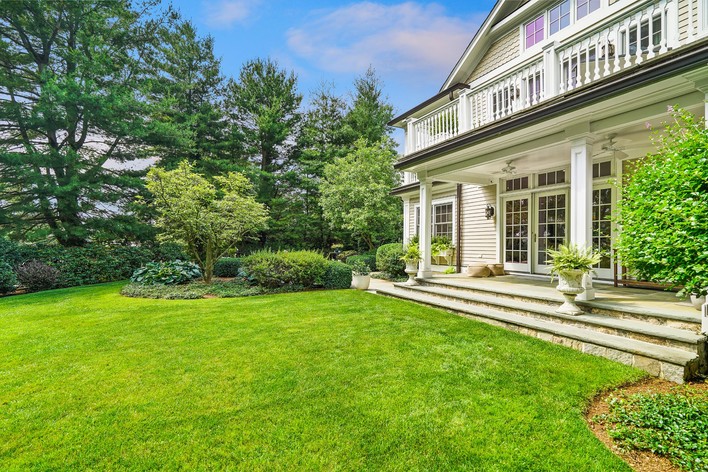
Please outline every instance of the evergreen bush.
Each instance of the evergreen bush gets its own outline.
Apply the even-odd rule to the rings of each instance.
[[[250,278],[259,285],[268,288],[276,288],[288,285],[300,285],[306,288],[320,287],[324,285],[324,279],[328,261],[321,254],[311,251],[275,252],[267,250],[263,250],[254,253],[243,259],[242,263]]]
[[[214,270],[214,275],[217,277],[238,277],[241,266],[241,259],[233,257],[222,257],[215,263]]]
[[[8,263],[0,261],[0,294],[4,294],[9,293],[14,291],[17,285],[17,279],[15,274],[11,267]]]
[[[390,244],[386,244],[379,247],[376,254],[376,268],[380,271],[384,272],[389,275],[395,277],[400,277],[405,276],[405,264],[401,259],[404,254],[404,250],[402,244],[398,243],[392,243]]]
[[[352,266],[357,262],[361,262],[368,266],[369,270],[372,271],[376,270],[376,254],[363,254],[359,255],[351,256],[346,259],[346,264]]]
[[[329,289],[347,289],[351,287],[352,279],[352,268],[348,265],[338,261],[329,261],[327,265],[324,281],[324,288]]]

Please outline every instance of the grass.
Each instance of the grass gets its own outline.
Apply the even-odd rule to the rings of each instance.
[[[644,374],[625,366],[452,315],[446,312],[352,290],[285,294],[234,299],[176,300],[133,299],[119,296],[120,283],[0,298],[0,470],[431,470],[626,471],[631,470],[592,435],[581,416],[587,401],[599,390],[640,378]]]

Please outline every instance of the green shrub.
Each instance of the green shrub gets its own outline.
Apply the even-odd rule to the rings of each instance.
[[[361,255],[349,256],[346,260],[346,264],[352,266],[359,261],[364,263],[368,267],[370,271],[376,270],[376,254],[363,254]]]
[[[173,285],[182,284],[199,277],[202,275],[198,266],[194,263],[177,260],[170,262],[151,262],[136,270],[130,278],[131,282],[141,285]]]
[[[352,279],[352,270],[350,266],[338,261],[329,261],[327,265],[324,281],[324,288],[329,289],[346,289],[351,287]]]
[[[614,396],[609,399],[609,413],[595,417],[594,421],[604,422],[608,427],[608,433],[622,448],[653,452],[658,455],[664,456],[683,470],[694,471],[705,471],[708,464],[708,391],[693,390],[690,386],[673,387],[671,393],[640,394]]]
[[[16,269],[17,278],[21,285],[29,291],[33,292],[51,289],[57,285],[60,277],[60,271],[40,261],[32,260],[19,265]]]
[[[404,254],[403,246],[399,243],[393,243],[389,244],[386,244],[379,247],[376,254],[376,268],[381,271],[394,277],[400,277],[405,276],[405,263],[400,259]]]
[[[15,274],[11,267],[8,263],[4,262],[0,262],[0,294],[8,293],[13,291],[17,285],[17,279]]]
[[[217,277],[236,277],[239,275],[239,271],[241,267],[241,259],[233,257],[223,257],[216,262],[214,268],[214,275]]]
[[[178,255],[177,259],[185,259],[184,254],[178,246],[170,244],[135,246],[107,245],[94,244],[83,247],[64,247],[52,244],[34,244],[20,245],[0,238],[0,259],[14,266],[33,260],[38,260],[61,271],[56,287],[68,287],[115,281],[128,279],[136,269],[151,261],[174,260],[173,255]]]
[[[350,257],[358,254],[358,252],[354,250],[346,250],[341,252],[336,255],[336,259],[341,262],[344,262]]]
[[[274,252],[263,250],[252,254],[242,260],[243,265],[250,278],[259,285],[268,288],[275,288],[290,285],[299,285],[308,288],[323,286],[326,269],[328,261],[319,253],[310,251]]]
[[[7,239],[3,237],[0,237],[0,262],[4,262],[14,267],[23,262],[23,258],[21,250],[21,246],[15,242]]]

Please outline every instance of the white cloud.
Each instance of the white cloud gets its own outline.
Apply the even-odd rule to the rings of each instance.
[[[481,12],[476,18],[464,19],[448,15],[441,5],[411,2],[389,5],[365,1],[332,10],[313,11],[308,22],[287,32],[287,44],[293,52],[323,70],[339,73],[360,72],[372,64],[378,71],[398,75],[421,74],[427,77],[438,77],[450,71],[478,28],[485,15]]]
[[[242,22],[252,15],[255,8],[261,2],[258,0],[222,0],[218,2],[212,1],[207,1],[204,3],[205,7],[205,21],[207,25],[217,28],[229,28],[235,23]]]

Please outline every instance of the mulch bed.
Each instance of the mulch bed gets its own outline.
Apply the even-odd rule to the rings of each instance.
[[[607,392],[602,393],[593,399],[585,413],[585,418],[589,428],[597,438],[601,441],[612,451],[619,456],[637,472],[682,472],[679,468],[674,465],[666,458],[647,451],[622,451],[608,435],[606,425],[591,421],[595,416],[608,413],[609,407],[607,400],[610,396],[622,394],[630,395],[640,393],[648,394],[657,393],[670,393],[678,384],[656,378],[651,378]],[[708,391],[708,382],[704,381],[688,383],[692,388],[699,391]]]

